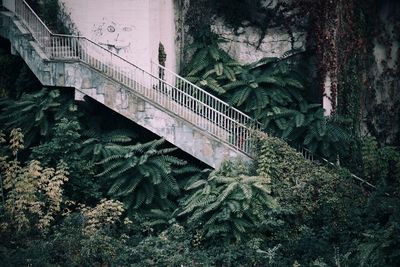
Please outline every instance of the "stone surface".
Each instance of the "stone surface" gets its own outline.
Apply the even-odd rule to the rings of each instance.
[[[265,57],[281,57],[286,52],[292,49],[296,49],[305,50],[305,42],[306,34],[303,32],[293,32],[293,40],[290,35],[279,30],[274,29],[270,29],[265,37],[260,41],[260,31],[253,27],[242,27],[235,32],[232,28],[225,26],[221,20],[216,20],[212,26],[212,30],[227,41],[219,46],[225,50],[228,54],[241,63],[246,64],[255,62]]]

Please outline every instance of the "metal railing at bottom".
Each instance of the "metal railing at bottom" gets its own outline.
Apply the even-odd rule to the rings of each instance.
[[[334,163],[323,157],[316,156],[313,152],[303,147],[299,147],[297,150],[303,155],[303,157],[311,161],[320,161],[330,166],[335,168],[340,167],[339,165]],[[350,176],[354,179],[358,181],[362,184],[364,184],[371,188],[376,189],[376,186],[375,186],[364,179],[352,173],[350,173]]]

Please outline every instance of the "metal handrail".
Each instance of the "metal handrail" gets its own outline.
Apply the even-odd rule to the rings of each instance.
[[[316,156],[313,152],[308,149],[304,147],[300,147],[297,149],[303,156],[303,157],[313,162],[317,161],[317,157]],[[363,184],[365,184],[370,187],[374,189],[377,189],[377,187],[364,179],[352,173],[350,173],[350,176],[354,179],[358,180],[359,181]],[[323,157],[318,157],[319,159],[333,167],[338,167],[338,165],[334,163]]]
[[[25,23],[35,39],[44,50],[50,58],[68,59],[79,60],[100,71],[112,78],[125,85],[128,90],[139,94],[199,127],[203,127],[209,132],[243,152],[250,155],[254,152],[252,141],[255,134],[261,127],[260,123],[250,117],[239,110],[226,103],[170,70],[152,61],[152,68],[156,66],[155,73],[150,73],[87,38],[83,36],[60,34],[53,33],[27,3],[23,0],[15,0],[16,7],[15,12]],[[103,58],[103,63],[93,56],[97,53],[90,53],[88,46],[106,52],[110,58]],[[307,160],[315,161],[314,153],[303,147],[299,150]],[[372,188],[377,189],[374,185],[351,173],[353,178]],[[337,165],[322,157],[321,160],[333,166]],[[209,124],[202,125],[203,118],[207,120]],[[188,114],[186,110],[190,110],[193,114]],[[214,103],[214,107],[210,106],[209,102]],[[112,61],[119,60],[118,64]],[[121,67],[121,63],[126,65]]]
[[[261,125],[259,122],[252,118],[248,115],[239,110],[227,103],[221,100],[215,96],[206,91],[200,87],[189,81],[183,77],[172,71],[164,66],[160,65],[160,64],[153,61],[151,61],[152,67],[152,71],[157,70],[159,71],[156,74],[152,73],[155,75],[160,76],[160,70],[162,70],[165,74],[165,72],[170,74],[177,80],[187,84],[213,99],[217,101],[220,101],[227,109],[231,109],[242,116],[250,121],[254,121],[259,127],[257,127],[257,129],[261,129]]]
[[[16,0],[16,14],[22,20],[46,54],[52,59],[59,59],[78,60],[85,63],[124,85],[130,90],[143,96],[182,118],[214,135],[244,153],[252,155],[254,151],[253,147],[254,131],[260,129],[260,125],[257,121],[178,75],[162,66],[156,66],[159,72],[155,74],[148,72],[89,39],[83,36],[78,36],[52,33],[51,31],[24,0]]]
[[[21,11],[21,9],[18,9],[24,6],[30,11],[29,13],[35,17],[38,21],[40,25],[44,27],[48,33],[52,34],[52,32],[42,20],[35,12],[26,2],[27,1],[21,0],[16,0],[15,3],[15,11],[17,15],[20,15]]]

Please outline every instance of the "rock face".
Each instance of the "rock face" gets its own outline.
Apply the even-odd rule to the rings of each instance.
[[[252,63],[266,57],[281,57],[286,52],[292,49],[296,49],[305,50],[306,33],[302,32],[294,32],[292,36],[278,29],[270,29],[263,39],[260,35],[260,31],[253,27],[248,26],[239,28],[236,32],[232,29],[223,24],[222,20],[216,20],[211,29],[227,41],[219,46],[230,54],[229,55],[241,63],[245,64]]]
[[[194,42],[189,28],[199,28],[205,25],[210,25],[212,31],[226,40],[226,42],[220,45],[227,53],[242,64],[252,63],[265,57],[280,57],[286,52],[293,49],[305,50],[306,40],[306,32],[296,29],[296,25],[290,27],[291,34],[286,30],[282,28],[267,28],[264,37],[259,28],[252,26],[250,22],[246,21],[240,22],[243,26],[236,29],[231,28],[224,22],[223,18],[213,15],[213,10],[209,10],[212,0],[175,0],[175,13],[176,39],[178,54],[180,57],[180,63],[183,64],[192,56],[182,48]],[[263,8],[274,9],[278,1],[274,0],[266,1],[260,0],[260,3]],[[256,15],[263,15],[264,9],[259,11]],[[293,0],[286,0],[287,3]]]

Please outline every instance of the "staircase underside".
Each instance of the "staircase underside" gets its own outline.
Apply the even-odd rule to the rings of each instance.
[[[169,110],[175,110],[173,105],[179,105],[167,94],[156,94],[157,101],[139,94],[111,77],[107,76],[107,69],[98,70],[87,64],[77,60],[64,60],[50,59],[39,46],[30,33],[19,20],[14,17],[13,13],[2,11],[0,15],[0,35],[10,40],[13,53],[18,53],[44,86],[71,87],[75,89],[75,99],[80,100],[86,95],[94,99],[167,140],[174,145],[214,168],[218,167],[225,160],[229,159],[240,158],[247,161],[250,157],[214,135],[206,131],[211,126],[209,121],[191,111],[175,114]],[[226,135],[225,140],[229,139],[229,133],[221,128],[219,135]],[[195,119],[196,125],[187,121],[184,116],[190,116],[191,121]],[[126,82],[134,84],[135,80]]]

